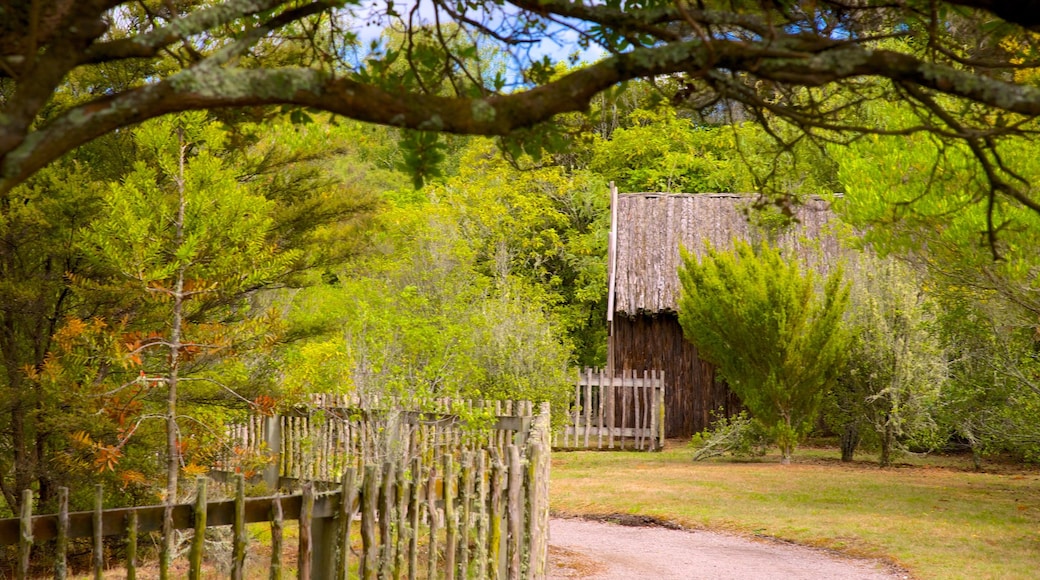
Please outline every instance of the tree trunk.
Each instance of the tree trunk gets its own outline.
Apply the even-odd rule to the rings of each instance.
[[[186,265],[181,264],[177,270],[173,294],[173,307],[169,346],[169,355],[166,381],[168,389],[167,400],[167,471],[166,500],[167,506],[177,503],[180,461],[180,452],[177,421],[177,406],[180,353],[182,337],[184,294],[184,286]],[[184,174],[186,150],[183,131],[178,134],[180,144],[179,165],[179,173],[177,179],[179,198],[176,226],[175,250],[180,248],[184,241],[184,227],[186,203],[185,178]],[[169,566],[173,551],[173,534],[164,529],[163,545],[164,570]],[[168,525],[165,521],[164,528]]]
[[[840,444],[841,450],[841,462],[853,462],[855,451],[860,441],[859,427],[857,423],[853,422],[846,423],[841,434]]]
[[[887,467],[891,465],[892,457],[892,451],[895,441],[895,430],[887,421],[881,434],[881,451],[879,463],[881,467]]]
[[[783,422],[779,433],[777,433],[777,442],[781,452],[781,465],[789,465],[791,460],[796,443],[796,435],[792,425],[790,413],[782,413]]]

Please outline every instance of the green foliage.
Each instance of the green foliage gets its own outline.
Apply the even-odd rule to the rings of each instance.
[[[1032,378],[1036,370],[1035,324],[1040,310],[1036,272],[1040,264],[1035,249],[1040,243],[1040,214],[998,197],[990,207],[976,203],[987,195],[987,177],[974,154],[965,146],[945,143],[927,135],[918,133],[899,137],[870,136],[845,149],[833,148],[847,194],[838,208],[846,219],[865,232],[864,240],[882,253],[893,253],[913,262],[927,273],[925,287],[930,298],[938,303],[936,324],[949,360],[948,381],[942,392],[937,420],[957,440],[967,443],[980,459],[982,453],[1009,451],[1020,456],[1032,456],[1040,438],[1035,422],[1038,390]],[[1017,176],[1026,183],[1038,183],[1040,171],[1032,144],[1016,139],[996,141],[997,152],[1008,167],[1016,166]],[[901,129],[919,122],[915,112],[894,105],[875,109],[879,127]],[[991,225],[1000,231],[996,238],[990,238]],[[877,171],[882,162],[893,170]]]
[[[82,248],[93,261],[118,273],[138,289],[140,299],[146,301],[172,289],[176,271],[183,270],[187,280],[193,281],[192,297],[201,308],[275,281],[298,259],[298,251],[284,251],[271,243],[273,203],[241,186],[219,156],[223,145],[223,133],[217,125],[206,122],[201,114],[143,124],[136,133],[145,159],[135,164],[133,171],[111,189],[104,199],[106,217],[92,224]],[[181,199],[177,192],[178,166],[182,145],[195,153],[186,164],[184,175],[184,214],[179,218]],[[175,224],[184,222],[180,240]],[[178,140],[178,132],[183,132],[183,145]]]
[[[754,417],[763,424],[780,447],[786,463],[797,442],[812,426],[824,394],[837,377],[844,359],[848,338],[841,321],[848,299],[848,288],[843,283],[840,268],[828,275],[821,288],[817,287],[816,275],[793,260],[785,259],[780,250],[762,244],[755,247],[735,240],[733,252],[722,252],[708,245],[701,261],[684,250],[679,275],[682,286],[679,317],[685,335],[700,351],[706,360],[718,365],[720,372]]]
[[[832,427],[839,431],[861,424],[870,429],[881,449],[880,464],[887,466],[900,446],[908,444],[916,448],[933,448],[944,443],[934,417],[947,374],[946,358],[936,333],[934,305],[925,295],[919,276],[908,266],[893,259],[881,259],[864,252],[850,271],[851,293],[848,322],[852,338],[849,345],[848,366],[830,394]]]
[[[1023,317],[1020,310],[994,292],[966,286],[937,285],[933,291],[939,304],[938,326],[948,355],[949,377],[941,396],[937,420],[955,442],[966,444],[972,450],[978,469],[985,455],[1009,454],[1021,459],[1040,463],[1040,438],[1036,418],[1040,412],[1040,390],[1033,379],[1040,373],[1035,326],[1031,318]]]
[[[769,134],[756,124],[748,123],[723,124],[708,122],[691,113],[654,103],[652,99],[640,96],[643,89],[636,84],[629,89],[636,101],[647,101],[644,108],[629,103],[623,113],[618,111],[617,101],[625,102],[625,95],[613,96],[614,105],[604,97],[602,105],[611,107],[615,114],[612,123],[602,120],[591,128],[597,133],[592,139],[588,168],[617,183],[621,191],[750,193],[759,192],[782,197],[798,197],[813,194],[829,195],[836,191],[835,164],[824,151],[805,140],[783,145],[787,133],[794,133],[792,128],[782,125]]]
[[[354,392],[365,398],[392,395],[421,402],[436,397],[549,400],[555,408],[563,408],[572,381],[567,368],[571,351],[539,290],[514,276],[493,277],[482,273],[472,241],[458,230],[456,209],[444,203],[416,201],[388,206],[379,218],[382,229],[372,242],[376,251],[343,273],[338,284],[303,290],[294,297],[291,318],[296,322],[319,317],[331,323],[337,332],[296,343],[288,348],[282,360],[284,395],[294,398],[313,391]]]
[[[535,294],[537,300],[550,308],[576,349],[574,357],[578,366],[596,366],[605,363],[606,256],[609,221],[608,195],[605,184],[590,172],[554,166],[520,169],[508,163],[489,140],[475,140],[462,152],[459,175],[430,190],[430,196],[450,206],[460,234],[469,241],[476,267],[483,276],[496,280],[513,277],[523,282],[526,292]]]
[[[681,117],[672,109],[661,108],[653,110],[638,109],[630,113],[629,120],[632,125],[614,130],[609,140],[595,140],[589,168],[615,181],[622,191],[681,192],[748,192],[756,189],[740,159],[736,153],[735,128],[698,125],[688,118]]]
[[[765,454],[768,446],[772,443],[761,424],[750,417],[746,411],[742,411],[736,415],[729,417],[717,415],[710,428],[693,435],[689,446],[694,450],[692,461],[698,461],[728,454],[739,458],[761,456]]]

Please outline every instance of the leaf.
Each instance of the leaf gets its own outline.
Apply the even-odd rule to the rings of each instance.
[[[85,431],[82,430],[74,432],[70,438],[72,443],[78,447],[83,448],[88,448],[94,446],[94,441],[90,435],[90,434]]]
[[[117,447],[100,444],[96,446],[96,453],[94,461],[94,465],[98,472],[100,473],[106,470],[110,471],[114,471],[119,460],[122,456],[122,451]]]

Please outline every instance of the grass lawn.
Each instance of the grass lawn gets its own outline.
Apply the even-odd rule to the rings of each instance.
[[[971,472],[969,459],[938,457],[919,459],[885,470],[870,462],[840,463],[837,449],[797,449],[792,465],[780,466],[778,455],[751,462],[724,460],[694,463],[689,450],[680,443],[661,453],[609,452],[554,452],[550,504],[555,513],[574,515],[602,515],[618,513],[648,516],[690,527],[773,537],[850,554],[884,559],[906,569],[918,579],[1040,578],[1040,469],[1002,467],[987,473]]]

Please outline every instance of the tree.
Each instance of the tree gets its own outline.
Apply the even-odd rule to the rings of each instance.
[[[1036,456],[1040,432],[1035,426],[1040,390],[1034,379],[1038,367],[1036,322],[1040,312],[1037,247],[1040,242],[1040,214],[1002,199],[978,206],[974,201],[986,198],[988,184],[974,172],[970,146],[951,145],[922,134],[907,136],[876,136],[860,140],[851,147],[831,149],[847,194],[836,207],[844,219],[859,229],[864,241],[881,254],[894,254],[926,274],[921,287],[927,289],[927,299],[938,304],[934,324],[948,358],[948,376],[935,417],[953,440],[969,444],[978,463],[985,451],[1009,451],[1024,457]],[[996,150],[1024,182],[1036,183],[1040,175],[1034,147],[1023,141],[999,142]],[[903,106],[889,105],[874,109],[877,126],[890,129],[913,121],[913,113]],[[889,163],[894,171],[877,171],[880,163]],[[1001,260],[992,259],[995,250]]]
[[[105,197],[106,216],[95,221],[82,245],[86,255],[99,266],[113,272],[124,314],[118,325],[127,337],[135,330],[139,338],[128,343],[123,366],[140,368],[166,386],[167,460],[167,499],[176,502],[181,464],[177,405],[179,388],[187,369],[199,370],[207,359],[218,360],[271,331],[258,315],[250,313],[249,293],[271,284],[291,270],[300,252],[280,249],[272,240],[274,234],[273,203],[238,183],[218,155],[225,136],[220,128],[196,113],[145,124],[135,132],[149,162],[143,161]]]
[[[594,96],[627,80],[669,78],[665,100],[707,110],[731,108],[737,116],[756,120],[786,146],[802,140],[844,141],[879,130],[854,114],[859,107],[878,100],[901,100],[913,105],[917,122],[895,130],[901,133],[926,132],[968,146],[977,173],[988,186],[987,199],[1003,198],[1040,211],[1030,189],[999,156],[999,142],[1028,132],[1040,110],[1040,88],[1032,83],[1039,53],[1037,3],[1006,0],[909,0],[902,2],[824,0],[808,3],[765,0],[707,1],[692,5],[656,1],[591,4],[561,0],[464,3],[430,0],[425,10],[398,11],[392,2],[248,0],[154,2],[42,0],[5,5],[0,46],[0,195],[67,152],[103,134],[162,114],[195,109],[289,104],[329,111],[359,120],[418,130],[468,134],[508,135],[537,149],[556,114],[586,110]],[[576,48],[595,46],[607,54],[558,76],[552,58],[536,56],[530,48],[563,29],[577,35]],[[56,103],[51,97],[66,90],[71,76],[87,76],[128,61],[138,65],[133,81],[115,89],[78,91],[68,102]],[[358,31],[369,25],[403,32],[362,47]],[[509,71],[481,64],[489,45],[498,62],[508,56]],[[790,138],[778,126],[798,129]]]
[[[606,182],[588,171],[567,169],[549,162],[537,167],[526,155],[509,164],[489,139],[473,139],[471,144],[463,149],[459,174],[428,189],[429,196],[455,209],[453,217],[463,237],[469,239],[477,269],[487,277],[501,281],[511,277],[523,282],[526,301],[548,306],[563,325],[575,349],[574,362],[580,366],[601,366],[605,363],[606,325],[603,313],[606,308],[606,256],[610,214],[605,191]]]
[[[573,384],[569,368],[571,349],[541,287],[518,276],[487,274],[479,260],[485,240],[461,230],[459,215],[478,208],[450,204],[443,200],[424,200],[421,195],[390,201],[378,220],[384,227],[373,244],[375,250],[343,271],[337,283],[305,289],[293,297],[291,319],[302,320],[318,317],[333,322],[334,332],[289,345],[282,357],[283,388],[289,398],[318,388],[326,392],[350,392],[363,400],[393,396],[421,403],[440,397],[550,401],[554,409],[565,405]]]
[[[907,439],[925,441],[938,430],[935,415],[947,372],[946,360],[936,331],[934,305],[926,295],[919,276],[910,267],[891,258],[882,260],[868,252],[858,257],[855,267],[851,269],[851,299],[848,322],[852,336],[849,346],[848,365],[835,386],[833,395],[847,420],[836,426],[843,431],[843,460],[850,461],[855,447],[855,427],[857,423],[865,423],[874,433],[880,446],[880,465],[889,466],[896,448]]]
[[[709,245],[700,261],[685,250],[679,273],[682,289],[679,305],[679,319],[686,336],[710,362],[717,365],[723,377],[756,419],[770,432],[780,447],[783,463],[789,463],[797,442],[814,423],[825,391],[833,384],[841,369],[848,338],[841,322],[849,294],[840,269],[830,272],[820,289],[813,271],[804,271],[797,261],[785,259],[780,250],[763,244],[753,247],[745,242],[735,240],[733,252],[722,252]]]

